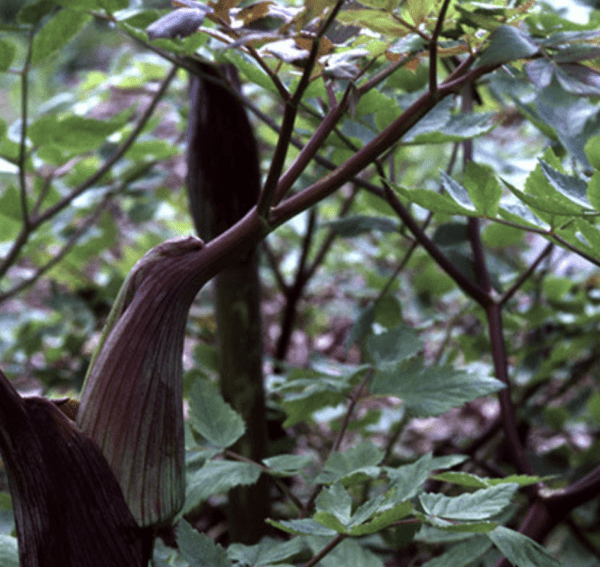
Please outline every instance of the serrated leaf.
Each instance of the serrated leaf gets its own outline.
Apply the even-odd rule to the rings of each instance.
[[[66,9],[61,10],[50,20],[41,29],[36,35],[32,45],[31,64],[35,64],[39,63],[67,44],[73,37],[79,33],[88,22],[92,19],[91,15],[79,11]]]
[[[316,512],[324,512],[332,515],[345,526],[350,520],[352,513],[352,498],[343,487],[340,483],[334,483],[331,487],[323,489],[319,495],[315,503]],[[316,515],[314,520],[319,521]]]
[[[182,513],[186,513],[212,495],[227,492],[233,487],[243,485],[250,485],[256,483],[261,473],[260,467],[256,464],[231,461],[209,461],[200,469],[188,475],[187,482],[185,503]]]
[[[600,231],[597,227],[584,219],[578,218],[574,220],[577,229],[589,244],[589,246],[599,254],[600,254]]]
[[[366,523],[362,523],[352,528],[349,533],[351,536],[356,537],[372,534],[380,531],[397,521],[408,516],[412,513],[414,508],[411,502],[401,502],[394,506],[385,510]]]
[[[269,469],[268,473],[274,476],[292,476],[298,474],[300,470],[310,465],[314,460],[308,455],[296,455],[284,454],[268,458],[262,461]]]
[[[412,358],[398,365],[394,368],[377,368],[371,387],[371,391],[373,395],[396,396],[402,398],[408,407],[421,417],[439,415],[474,399],[497,392],[505,387],[503,383],[489,376],[479,376],[454,369],[450,367],[424,367],[421,360],[417,358]]]
[[[33,143],[37,146],[57,146],[61,148],[82,152],[94,149],[102,145],[108,136],[124,125],[128,115],[122,115],[110,120],[99,120],[73,115],[60,119],[53,115],[45,115],[32,123],[28,131],[28,135]]]
[[[219,447],[224,448],[231,446],[244,434],[245,426],[242,417],[227,404],[213,385],[207,380],[198,379],[194,382],[190,396],[190,420],[192,427],[211,443]]]
[[[543,173],[554,189],[571,201],[587,209],[591,208],[589,200],[586,195],[587,185],[585,181],[577,177],[567,175],[553,168],[543,160],[540,159],[539,162]]]
[[[422,350],[423,346],[422,342],[417,334],[407,326],[402,324],[394,328],[381,333],[368,336],[366,343],[367,351],[372,358],[376,365],[397,363],[410,357]]]
[[[516,28],[511,26],[501,26],[492,33],[489,46],[485,49],[478,62],[478,66],[491,66],[503,64],[513,60],[531,57],[538,53],[539,49],[528,36]]]
[[[361,479],[368,478],[374,478],[378,476],[380,471],[378,466],[384,456],[383,452],[372,444],[368,442],[364,442],[356,446],[350,448],[343,453],[337,452],[332,453],[325,463],[323,470],[316,479],[316,482],[324,484],[332,484],[338,481],[344,480],[348,481],[353,477],[358,475]]]
[[[384,233],[390,233],[397,232],[399,227],[398,220],[391,218],[377,217],[373,217],[365,215],[355,215],[329,222],[323,225],[332,229],[334,232],[343,237],[354,237],[374,231],[378,231]]]
[[[500,199],[502,195],[502,188],[492,169],[471,161],[467,163],[463,182],[471,200],[480,214],[492,218],[496,216],[498,212]]]
[[[459,206],[470,211],[477,211],[465,187],[460,184],[443,171],[441,171],[442,181],[442,185],[443,187]]]
[[[557,560],[553,558],[547,550],[539,544],[526,536],[502,526],[498,527],[486,535],[506,558],[511,563],[519,567],[561,567],[561,565]]]
[[[182,519],[178,524],[177,533],[177,541],[178,547],[181,553],[189,563],[191,567],[230,567],[231,564],[224,549],[208,537],[194,529],[189,523]]]
[[[278,521],[267,519],[267,523],[287,533],[297,535],[336,536],[337,532],[317,522],[311,518],[306,519],[286,520]]]
[[[316,512],[313,517],[315,521],[330,529],[335,531],[337,533],[343,534],[347,534],[348,530],[346,527],[335,515],[328,512]]]
[[[443,482],[447,482],[460,485],[461,486],[476,488],[488,488],[489,486],[486,480],[472,474],[461,472],[448,471],[436,475],[432,478]]]
[[[447,551],[441,555],[423,564],[422,567],[466,567],[473,564],[473,562],[484,555],[490,548],[492,544],[486,536],[482,535],[475,535],[475,536],[462,540]]]
[[[276,542],[270,539],[264,540],[255,545],[247,545],[236,543],[230,545],[227,549],[227,557],[237,565],[244,565],[250,567],[259,567],[281,562],[298,554],[305,548],[302,538],[293,538],[288,541],[280,542]]]
[[[437,463],[435,464],[430,453],[427,453],[413,463],[407,464],[397,468],[392,468],[386,467],[385,472],[390,481],[390,488],[387,494],[387,498],[395,502],[399,502],[413,498],[417,493],[421,491],[424,484],[428,478],[431,471],[438,467]]]
[[[513,483],[517,484],[522,487],[531,485],[536,484],[544,480],[542,477],[526,475],[509,475],[502,478],[489,478],[485,479],[488,485],[493,486],[502,484],[507,483]]]
[[[499,513],[510,504],[511,500],[519,487],[516,483],[508,483],[494,487],[482,489],[455,497],[449,497],[443,494],[433,494],[429,493],[420,495],[419,500],[427,514],[447,519],[458,520],[485,520]]]
[[[394,186],[396,191],[405,197],[410,201],[422,207],[435,213],[448,214],[455,214],[471,216],[477,216],[474,206],[469,209],[461,206],[451,197],[446,194],[440,194],[432,190],[418,189],[409,190],[397,185]]]
[[[560,199],[556,198],[551,195],[540,196],[527,193],[517,188],[504,180],[502,181],[505,185],[514,195],[539,214],[544,213],[548,213],[552,215],[565,216],[583,216],[588,213],[582,211],[580,207],[564,199]]]
[[[338,545],[319,561],[319,567],[384,567],[383,560],[368,549],[364,544],[353,539],[347,538]],[[310,536],[305,538],[314,554],[319,552],[330,542],[330,538]]]

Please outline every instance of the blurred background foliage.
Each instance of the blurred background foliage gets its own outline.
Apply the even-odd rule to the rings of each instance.
[[[27,181],[44,197],[28,206],[44,212],[66,199],[70,202],[28,234],[16,261],[7,266],[0,280],[0,361],[21,391],[54,397],[79,393],[93,347],[114,299],[129,270],[146,250],[167,238],[193,232],[184,185],[188,78],[180,69],[130,149],[100,180],[73,199],[73,192],[110,157],[135,128],[170,68],[170,63],[98,17],[54,56],[31,69],[28,98],[32,141],[40,140]],[[272,415],[273,454],[296,445],[302,452],[325,459],[345,413],[344,401],[356,382],[313,396],[293,380],[298,376],[327,374],[364,361],[366,329],[391,330],[404,322],[418,332],[427,363],[448,363],[489,375],[492,365],[485,312],[466,297],[422,248],[411,249],[414,241],[388,204],[377,195],[349,184],[310,211],[296,217],[268,237],[262,253],[263,309],[269,410]],[[559,475],[566,483],[595,467],[600,449],[599,329],[600,321],[600,276],[597,266],[555,245],[505,308],[505,336],[521,432],[536,475]],[[361,406],[347,433],[346,446],[368,438],[385,449],[389,464],[406,462],[430,450],[447,455],[470,448],[475,439],[483,446],[476,463],[490,476],[507,469],[496,400],[484,397],[439,417],[415,419],[395,400],[373,399]],[[522,188],[539,157],[585,171],[571,156],[584,145],[567,147],[582,131],[560,131],[559,117],[548,112],[540,122],[541,90],[522,76],[494,74],[480,91],[483,112],[493,112],[496,128],[476,142],[476,161],[491,165],[499,176]],[[21,82],[17,73],[0,73],[0,258],[8,258],[22,228],[17,175],[21,108]],[[377,97],[392,96],[403,109],[427,83],[427,67],[423,62],[414,69],[401,69],[361,101],[341,128],[342,137],[330,140],[322,157],[339,164],[393,118]],[[486,258],[497,293],[505,292],[540,254],[547,242],[541,235],[493,222],[484,222],[482,232]],[[381,159],[391,179],[404,186],[438,190],[441,170],[458,173],[453,143],[405,145]],[[210,288],[201,291],[190,314],[184,357],[186,395],[199,375],[215,377],[219,368]],[[573,514],[586,544],[577,544],[562,530],[552,543],[566,565],[592,565],[599,548],[597,498]],[[433,241],[465,272],[472,271],[465,218],[438,212],[428,224]],[[315,264],[299,302],[282,375],[273,371],[283,317],[297,269]],[[5,0],[0,7],[1,30],[17,48],[12,67],[21,68],[26,54],[26,38],[11,27],[23,2]],[[558,24],[571,31],[594,29],[600,18],[594,11],[588,24],[568,23],[542,2],[537,16],[531,16],[530,27],[547,30]],[[272,93],[248,81],[243,94],[267,116],[280,116],[283,106]],[[277,137],[268,123],[250,115],[259,142],[263,172],[267,172]],[[68,125],[55,118],[65,111],[103,121],[105,128],[70,138]],[[569,103],[566,122],[598,115],[599,90]],[[217,538],[226,532],[221,515],[203,510],[207,529]],[[314,162],[299,179],[298,190],[321,178],[328,170]],[[301,113],[295,130],[302,136],[314,131],[321,118]],[[11,530],[9,498],[1,498],[3,531]],[[429,211],[414,205],[413,216],[424,222]],[[361,173],[362,181],[377,183],[377,171]],[[143,8],[167,8],[163,2],[143,2]],[[222,503],[218,496],[209,503],[217,511]],[[286,160],[289,164],[298,151],[292,147]],[[575,94],[559,91],[564,100]]]

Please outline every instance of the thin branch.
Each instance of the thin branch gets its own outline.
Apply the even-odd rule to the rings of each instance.
[[[77,197],[91,187],[97,182],[113,167],[115,163],[121,159],[138,137],[153,113],[158,103],[164,95],[171,82],[176,75],[178,67],[174,65],[161,84],[157,92],[153,97],[150,103],[140,118],[136,126],[128,137],[114,153],[102,166],[98,171],[81,184],[68,195],[53,206],[47,209],[33,221],[36,226],[48,220],[72,202]]]
[[[505,384],[505,388],[498,393],[502,417],[502,423],[507,440],[508,448],[511,453],[512,461],[519,473],[532,475],[533,470],[525,452],[519,436],[515,408],[511,396],[511,388],[507,366],[507,356],[503,332],[502,313],[502,306],[492,303],[487,306],[486,313],[488,321],[489,333],[492,350],[492,355],[496,378]]]
[[[27,140],[28,116],[28,93],[29,71],[32,54],[32,47],[35,34],[35,26],[30,31],[25,62],[21,74],[21,130],[18,161],[20,192],[21,211],[24,231],[28,232],[30,223],[27,200],[26,164],[27,154],[26,142]]]
[[[299,511],[303,508],[302,504],[297,497],[280,478],[271,475],[274,481],[283,493]],[[270,468],[263,464],[255,461],[228,449],[223,452],[224,453],[224,454],[238,461],[252,464],[258,467],[267,474],[270,474],[271,470]]]
[[[438,89],[437,82],[437,55],[438,39],[441,32],[445,17],[450,1],[451,0],[444,0],[437,19],[433,34],[429,43],[429,91],[431,95],[435,95]]]
[[[319,48],[319,38],[313,42],[311,49],[303,74],[296,90],[292,98],[286,101],[285,109],[279,136],[266,181],[258,200],[257,210],[260,217],[268,222],[268,212],[272,205],[280,176],[284,166],[285,160],[291,139],[300,101],[305,91],[309,84],[309,81]]]
[[[51,260],[36,270],[34,274],[0,295],[0,303],[10,299],[23,290],[31,286],[42,276],[61,261],[71,250],[77,243],[82,236],[91,228],[107,205],[110,199],[106,198],[82,224],[69,238],[62,248],[58,252],[54,254]]]
[[[355,408],[362,395],[364,389],[373,376],[374,370],[371,368],[366,371],[364,378],[356,389],[355,389],[350,397],[348,407],[343,420],[339,431],[331,450],[330,454],[339,450],[351,418]]]
[[[506,291],[498,301],[499,305],[503,305],[513,297],[516,292],[535,271],[544,258],[552,251],[554,244],[550,242],[546,246],[526,271],[522,273],[515,283],[511,287],[510,289]]]
[[[338,534],[319,552],[313,556],[314,557],[303,566],[306,567],[313,567],[319,563],[323,557],[324,557],[328,554],[338,545],[344,540],[346,536],[342,534]]]

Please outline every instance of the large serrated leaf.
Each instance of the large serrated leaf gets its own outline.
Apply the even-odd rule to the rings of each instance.
[[[587,209],[591,209],[590,202],[586,194],[587,186],[586,182],[577,177],[567,175],[553,168],[543,160],[540,159],[539,162],[543,173],[554,189],[559,193],[576,204]]]
[[[190,397],[190,419],[192,427],[197,431],[209,442],[219,447],[224,448],[231,446],[244,434],[245,426],[242,417],[227,404],[213,385],[207,380],[197,379],[193,385]]]
[[[423,348],[423,344],[416,332],[405,325],[401,325],[376,335],[371,335],[367,338],[366,345],[369,354],[377,365],[397,363],[416,354]]]
[[[492,218],[496,216],[498,212],[500,199],[502,195],[502,188],[492,169],[474,162],[468,162],[466,166],[465,176],[463,182],[471,200],[480,214]]]
[[[486,536],[482,535],[475,535],[475,536],[462,540],[447,551],[441,555],[425,563],[422,567],[466,567],[473,564],[473,562],[485,554],[490,548],[492,544]]]
[[[74,36],[78,34],[91,19],[91,15],[79,11],[67,9],[62,9],[43,27],[35,37],[32,45],[31,64],[37,64],[48,57],[68,43]]]
[[[499,513],[510,504],[511,500],[519,487],[517,483],[508,483],[497,486],[478,490],[472,493],[468,493],[454,497],[450,497],[443,494],[422,494],[419,498],[425,512],[433,516],[454,520],[485,520]]]
[[[497,528],[487,534],[487,536],[511,564],[521,567],[561,567],[560,563],[550,555],[548,551],[535,541],[524,535],[509,529],[499,525]]]
[[[421,360],[415,357],[404,362],[393,368],[377,368],[371,387],[371,392],[376,395],[396,396],[402,398],[408,407],[421,417],[439,415],[476,398],[497,392],[505,387],[503,383],[489,376],[479,376],[471,374],[448,367],[424,367]]]
[[[325,484],[330,484],[342,480],[349,480],[353,477],[366,478],[374,478],[378,476],[380,471],[378,466],[385,454],[369,442],[364,442],[356,446],[350,448],[343,453],[335,452],[328,458],[324,465],[324,469],[322,473],[318,475],[316,481]]]
[[[539,50],[532,40],[517,28],[510,26],[502,26],[493,32],[489,45],[480,58],[478,62],[478,66],[491,66],[503,64],[513,60],[531,57],[536,54]]]
[[[245,565],[250,567],[268,565],[275,563],[279,563],[300,553],[305,547],[302,538],[294,538],[288,541],[278,542],[267,539],[255,545],[247,545],[236,543],[230,545],[227,549],[227,557],[237,565]]]
[[[442,185],[447,192],[454,200],[458,205],[467,210],[475,212],[476,208],[473,203],[466,188],[464,187],[443,171],[441,171],[442,181]]]
[[[448,214],[455,214],[471,216],[478,216],[474,207],[470,208],[466,208],[458,204],[453,198],[446,194],[440,194],[434,191],[423,189],[415,189],[409,190],[396,185],[395,187],[396,191],[405,197],[410,201],[422,207],[435,213]]]
[[[189,563],[191,567],[230,567],[231,564],[224,549],[219,545],[205,535],[198,532],[185,520],[180,520],[177,531],[177,541],[178,547],[182,554]]]
[[[306,519],[286,520],[278,521],[267,519],[267,523],[287,533],[295,535],[306,535],[329,536],[333,536],[338,535],[336,531],[327,527],[311,518]]]
[[[227,492],[233,487],[243,485],[250,485],[256,483],[261,473],[260,467],[256,464],[231,461],[209,461],[200,469],[188,475],[185,503],[182,513],[189,511],[212,495]]]

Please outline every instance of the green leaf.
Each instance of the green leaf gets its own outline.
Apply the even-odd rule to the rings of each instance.
[[[423,485],[429,477],[431,471],[440,466],[432,459],[431,453],[427,453],[413,463],[403,465],[397,468],[385,468],[386,474],[390,481],[391,485],[387,495],[388,498],[395,502],[399,502],[411,499],[422,490]]]
[[[349,522],[352,514],[352,498],[340,483],[336,482],[331,487],[323,489],[319,495],[315,503],[316,512],[326,512],[333,516],[345,527]],[[320,520],[315,516],[316,522]],[[327,526],[335,529],[333,526]]]
[[[212,495],[227,492],[233,487],[241,485],[250,485],[256,483],[261,473],[260,467],[256,464],[231,461],[209,461],[200,469],[188,475],[185,504],[182,513],[186,513]]]
[[[35,37],[32,46],[31,63],[35,64],[39,63],[67,44],[73,37],[79,33],[82,29],[92,18],[92,16],[83,12],[67,9],[62,9],[49,21],[44,26]]]
[[[578,230],[588,243],[591,248],[596,251],[596,254],[600,254],[600,231],[597,226],[592,224],[588,221],[581,218],[575,219],[575,224]]]
[[[316,479],[316,483],[329,484],[344,480],[344,484],[347,485],[352,482],[362,481],[366,478],[374,478],[378,476],[380,472],[378,465],[384,457],[384,453],[369,442],[366,441],[356,446],[350,448],[343,453],[337,452],[332,453],[325,463],[323,470]]]
[[[443,171],[441,171],[443,187],[459,206],[470,211],[475,211],[476,209],[466,188],[464,187],[453,179]]]
[[[473,564],[473,562],[484,555],[491,548],[491,543],[487,537],[483,535],[476,535],[466,539],[462,540],[447,551],[441,555],[423,564],[422,567],[466,567]]]
[[[395,396],[402,398],[408,407],[421,417],[439,415],[476,398],[497,392],[505,387],[501,382],[491,377],[471,374],[448,367],[423,367],[422,362],[419,358],[413,358],[399,364],[394,368],[377,368],[371,387],[371,391],[374,395]]]
[[[318,562],[319,567],[384,567],[383,561],[379,556],[372,552],[364,545],[353,539],[348,538],[343,541]],[[305,538],[313,553],[317,553],[330,543],[331,538],[317,537],[312,536]]]
[[[497,528],[486,535],[506,558],[509,562],[518,567],[561,567],[561,565],[557,560],[553,558],[547,550],[529,537],[509,529],[499,525]]]
[[[39,0],[37,1],[22,7],[18,14],[17,21],[23,24],[37,25],[42,18],[48,14],[51,10],[55,8],[56,3],[52,0]]]
[[[322,226],[330,227],[334,232],[343,237],[355,237],[365,233],[369,233],[373,231],[378,231],[384,233],[390,233],[397,232],[399,227],[398,221],[392,218],[378,217],[372,217],[365,215],[356,215],[354,216],[346,217],[326,223]]]
[[[242,55],[232,50],[225,53],[224,57],[230,62],[234,64],[245,77],[251,82],[260,86],[266,90],[275,94],[279,93],[273,82],[266,73],[255,64]]]
[[[435,213],[448,214],[455,214],[471,216],[478,216],[474,207],[466,208],[458,204],[453,198],[446,194],[441,194],[431,190],[421,189],[414,189],[410,190],[394,184],[395,190],[410,201],[422,207]]]
[[[575,215],[582,216],[589,213],[582,211],[580,207],[563,198],[558,198],[550,194],[539,196],[527,193],[515,187],[504,180],[502,181],[512,193],[530,207],[536,214],[547,213],[552,215],[565,216]]]
[[[177,541],[178,547],[181,553],[189,563],[191,567],[230,567],[231,564],[224,549],[208,537],[194,529],[189,523],[182,519],[178,524],[177,533]]]
[[[596,211],[600,211],[600,171],[594,171],[591,179],[588,184],[587,189],[587,196],[591,204]]]
[[[513,60],[531,57],[538,53],[539,49],[528,36],[516,28],[511,26],[502,26],[495,30],[492,34],[489,46],[485,49],[478,62],[478,66],[494,66],[503,64]]]
[[[417,333],[405,325],[402,324],[394,328],[378,334],[368,336],[366,343],[367,351],[372,358],[376,365],[397,363],[410,357],[416,354],[423,349],[423,345]]]
[[[300,473],[299,472],[304,468],[312,464],[313,460],[310,455],[300,455],[282,454],[265,459],[262,461],[270,470],[267,472],[273,476],[293,476]]]
[[[237,565],[242,565],[250,567],[260,567],[281,562],[294,556],[302,552],[305,546],[301,538],[295,538],[284,542],[276,542],[272,540],[264,540],[257,544],[252,546],[236,543],[229,545],[227,552],[229,559]]]
[[[55,115],[46,115],[33,122],[28,130],[28,135],[33,143],[37,146],[57,146],[61,148],[83,152],[95,149],[103,144],[110,135],[124,125],[129,113],[124,113],[117,117],[109,120],[99,120],[73,115],[60,119]]]
[[[555,190],[573,202],[585,208],[591,208],[586,194],[587,186],[586,182],[577,177],[567,175],[553,168],[543,160],[539,160],[541,168],[545,176]]]
[[[433,478],[442,482],[447,482],[457,484],[461,486],[476,488],[488,488],[489,486],[486,480],[472,474],[461,472],[448,471],[435,475]]]
[[[498,514],[510,504],[511,500],[519,487],[516,483],[508,483],[489,488],[482,489],[455,497],[449,497],[443,494],[435,494],[427,493],[419,496],[420,503],[427,514],[447,519],[458,520],[484,520]]]
[[[481,165],[471,161],[466,164],[465,176],[463,182],[471,200],[480,214],[492,218],[496,216],[498,212],[500,199],[502,195],[502,188],[491,167]]]
[[[4,39],[0,39],[0,72],[7,71],[10,67],[14,58],[16,52],[16,48],[14,44]]]
[[[287,533],[295,535],[333,536],[338,535],[336,531],[327,527],[311,518],[306,519],[286,520],[278,521],[267,519],[267,523]]]
[[[593,167],[598,170],[600,169],[600,136],[593,136],[587,140],[585,145],[584,150],[589,161],[592,166]],[[599,207],[594,207],[597,209]]]
[[[194,382],[190,396],[190,419],[192,427],[197,431],[210,443],[222,448],[230,447],[244,434],[245,426],[242,417],[227,404],[214,386],[207,380],[198,379]]]
[[[350,535],[356,537],[373,534],[379,532],[399,520],[408,516],[413,512],[414,508],[412,502],[401,502],[385,510],[377,515],[367,522],[363,523],[351,528]]]
[[[354,343],[359,342],[366,336],[370,334],[373,323],[375,320],[376,305],[374,303],[370,303],[360,311],[359,315],[352,326],[348,335],[346,344],[347,348],[353,345]]]

